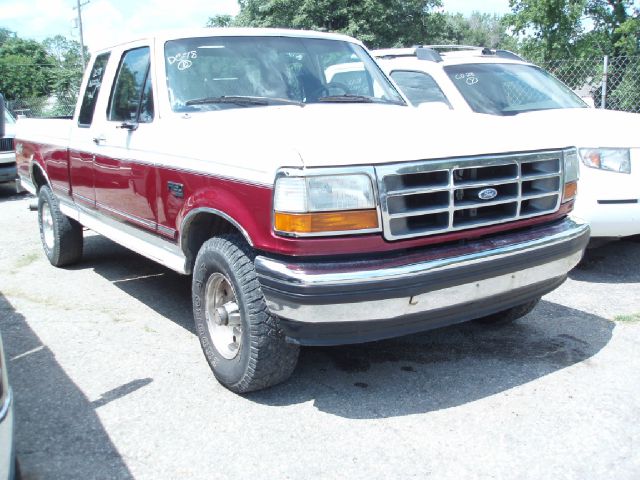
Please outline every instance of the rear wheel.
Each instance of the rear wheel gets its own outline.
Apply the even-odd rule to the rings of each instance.
[[[225,235],[212,238],[203,244],[197,256],[193,275],[192,292],[195,326],[204,353],[215,376],[222,385],[234,392],[243,393],[270,387],[287,379],[293,371],[297,362],[299,347],[287,343],[278,325],[278,319],[269,312],[254,270],[252,249],[238,235]]]
[[[61,213],[58,201],[54,196],[50,188],[45,185],[38,191],[38,216],[40,235],[45,254],[52,265],[60,267],[75,263],[82,257],[83,245],[83,233],[82,226],[77,222]]]
[[[540,297],[527,303],[498,312],[497,313],[476,319],[476,322],[483,324],[496,325],[496,326],[508,324],[530,313],[536,306],[540,300]]]

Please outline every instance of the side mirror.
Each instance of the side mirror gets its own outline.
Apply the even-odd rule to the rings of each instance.
[[[0,138],[3,138],[5,135],[5,103],[4,98],[1,93],[0,96]]]

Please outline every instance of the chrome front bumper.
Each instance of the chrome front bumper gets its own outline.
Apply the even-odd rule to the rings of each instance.
[[[419,251],[351,261],[343,260],[294,262],[258,256],[255,261],[256,271],[270,311],[281,318],[281,324],[289,340],[296,343],[322,345],[370,341],[438,327],[494,313],[532,300],[557,287],[580,260],[589,238],[588,224],[566,218],[554,223],[454,245],[426,247]]]

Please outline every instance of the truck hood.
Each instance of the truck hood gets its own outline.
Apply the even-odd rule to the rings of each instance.
[[[597,147],[612,147],[635,148],[640,147],[640,114],[617,111],[588,108],[580,108],[578,109],[556,109],[522,113],[515,117],[547,125],[562,132],[571,145],[588,148]]]
[[[231,109],[226,111],[195,114],[184,125],[193,136],[193,131],[211,131],[211,137],[216,139],[216,149],[224,144],[239,150],[253,149],[267,164],[269,159],[280,162],[280,166],[301,166],[310,167],[356,165],[367,165],[418,160],[565,148],[573,145],[564,133],[527,118],[505,117],[490,117],[452,112],[425,113],[411,107],[377,104],[313,104],[302,107],[292,106]],[[298,162],[291,165],[293,151],[297,154]],[[212,121],[214,114],[216,119],[214,132]]]

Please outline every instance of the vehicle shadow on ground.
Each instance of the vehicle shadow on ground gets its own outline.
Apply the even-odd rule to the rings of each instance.
[[[271,406],[283,406],[312,401],[318,410],[348,418],[380,418],[428,412],[457,406],[503,392],[588,359],[601,350],[611,339],[614,323],[598,316],[543,300],[533,313],[511,325],[496,327],[469,323],[397,339],[359,345],[325,348],[302,348],[298,368],[289,381],[268,390],[247,395],[251,401]],[[190,278],[176,274],[99,236],[86,238],[86,249],[83,261],[77,268],[92,268],[98,273],[157,312],[193,333],[190,297]]]
[[[15,428],[16,450],[21,464],[22,480],[76,478],[133,478],[122,458],[108,436],[95,410],[115,395],[109,391],[95,405],[89,400],[67,375],[57,362],[54,355],[30,328],[25,320],[0,293],[0,324],[15,401]]]
[[[587,249],[584,258],[576,268],[569,275],[572,280],[597,283],[636,283],[640,282],[640,247],[640,235],[610,242],[599,247]]]
[[[85,232],[83,257],[81,263],[69,268],[74,269],[91,268],[97,273],[105,278],[129,295],[142,302],[157,312],[195,335],[195,329],[192,315],[191,294],[191,277],[179,274],[123,247],[100,235],[89,234]]]
[[[291,381],[273,389],[251,394],[249,398],[256,402],[268,405],[288,405],[311,401],[321,411],[348,418],[364,419],[400,416],[430,412],[458,406],[509,390],[588,359],[600,351],[611,339],[614,323],[603,318],[543,300],[532,313],[512,324],[500,327],[482,325],[473,322],[391,340],[352,346],[303,349],[298,367]]]

